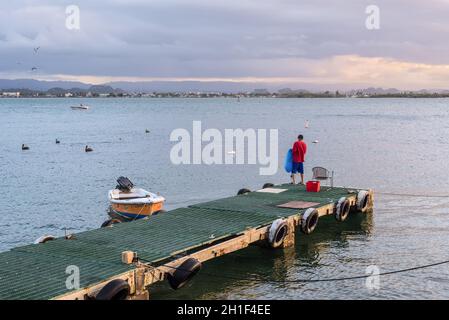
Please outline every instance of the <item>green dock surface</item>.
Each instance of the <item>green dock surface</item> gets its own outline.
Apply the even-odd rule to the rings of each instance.
[[[121,252],[128,250],[137,252],[140,258],[156,265],[188,250],[192,250],[241,233],[247,229],[268,225],[277,218],[295,215],[306,209],[279,208],[277,205],[296,200],[315,202],[319,203],[318,207],[337,201],[340,197],[355,193],[357,191],[344,188],[335,188],[317,193],[307,193],[303,187],[286,184],[273,187],[287,190],[280,193],[251,192],[247,194],[194,205],[177,209],[145,219],[76,234],[74,239],[68,240],[61,238],[42,244],[34,244],[15,248],[9,251],[0,253],[0,299],[50,299],[62,296],[70,292],[66,287],[66,268],[71,265],[79,266],[80,272],[81,289],[106,281],[110,278],[134,268],[134,266],[121,263]]]

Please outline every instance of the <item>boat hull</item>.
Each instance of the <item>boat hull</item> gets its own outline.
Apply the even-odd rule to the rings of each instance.
[[[82,107],[72,106],[71,109],[74,110],[87,110],[90,108],[86,106],[87,107]]]
[[[111,203],[111,208],[114,213],[125,218],[130,219],[139,219],[147,217],[152,215],[162,210],[163,202],[157,202],[159,203],[143,204],[123,204]]]

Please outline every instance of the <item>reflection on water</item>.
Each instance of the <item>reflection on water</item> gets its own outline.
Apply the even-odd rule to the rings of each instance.
[[[189,298],[200,299],[249,298],[247,295],[249,288],[254,288],[255,292],[251,294],[251,298],[257,299],[262,297],[256,292],[259,286],[269,283],[274,283],[280,287],[287,287],[297,288],[305,285],[300,283],[287,283],[291,281],[305,279],[315,279],[331,277],[331,274],[321,275],[318,270],[323,267],[323,262],[321,257],[334,249],[344,249],[352,239],[368,235],[372,226],[372,213],[367,214],[352,214],[344,223],[338,223],[332,216],[322,217],[319,222],[319,229],[323,232],[316,232],[307,236],[297,231],[295,239],[295,246],[281,250],[277,250],[256,246],[250,247],[205,263],[201,272],[189,285]],[[151,288],[152,299],[179,299],[186,298],[184,290],[175,291],[171,290],[167,283],[159,283]],[[245,296],[239,296],[236,292],[241,290],[245,292]]]

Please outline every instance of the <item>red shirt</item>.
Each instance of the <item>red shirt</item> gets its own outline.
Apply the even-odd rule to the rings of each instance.
[[[295,142],[292,149],[293,161],[294,162],[304,162],[305,160],[305,155],[307,151],[307,146],[305,142],[303,141],[299,141],[299,140]]]

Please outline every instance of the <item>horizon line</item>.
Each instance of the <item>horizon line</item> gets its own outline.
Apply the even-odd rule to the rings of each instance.
[[[337,84],[328,85],[333,88],[326,88],[326,85],[319,85],[315,83],[302,83],[302,85],[307,86],[314,85],[323,87],[313,89],[302,87],[300,82],[295,83],[298,78],[256,78],[251,77],[239,78],[193,78],[189,77],[183,78],[157,77],[99,77],[93,76],[99,81],[89,81],[85,78],[90,76],[80,76],[82,77],[73,76],[59,75],[55,77],[10,77],[1,77],[0,81],[4,80],[9,81],[20,81],[27,80],[43,82],[63,82],[67,83],[72,82],[78,82],[84,85],[96,86],[97,85],[109,85],[118,82],[122,82],[131,84],[164,82],[167,83],[184,83],[188,82],[211,83],[226,83],[256,85],[275,85],[281,87],[276,90],[289,89],[294,91],[301,90],[324,92],[325,91],[340,91],[344,92],[351,91],[371,89],[396,90],[403,92],[431,91],[436,92],[436,91],[449,90],[449,87],[433,88],[417,88],[413,89],[407,88],[384,86],[376,84],[363,84],[351,86],[350,84],[343,85],[339,89]],[[269,90],[270,88],[259,87],[254,89],[265,89]],[[16,89],[30,89],[28,88],[13,88]],[[292,82],[290,82],[284,80],[288,79]],[[292,89],[292,86],[297,87]],[[5,90],[4,87],[0,89]]]

